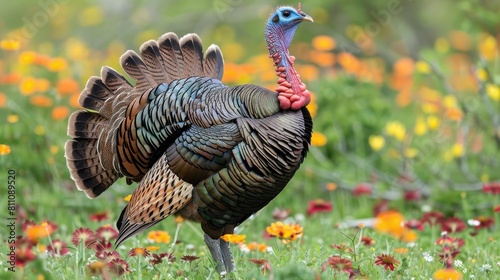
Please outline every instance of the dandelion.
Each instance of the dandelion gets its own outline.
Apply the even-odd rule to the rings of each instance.
[[[235,244],[244,243],[245,241],[246,235],[230,234],[226,234],[222,236],[221,235],[221,240],[222,239],[227,242]]]
[[[83,243],[85,247],[88,247],[92,245],[97,239],[93,231],[88,228],[78,228],[73,232],[72,237],[72,242],[76,247],[81,242]]]
[[[379,151],[383,148],[385,144],[385,140],[383,136],[375,135],[371,135],[368,140],[369,140],[369,144],[372,150],[373,150],[377,152]]]
[[[147,237],[149,241],[159,243],[169,243],[171,239],[170,235],[165,231],[151,231],[148,233],[148,237]]]
[[[318,212],[329,212],[332,210],[332,206],[331,202],[323,200],[324,199],[317,199],[309,202],[307,211],[307,215],[310,216]]]
[[[431,252],[426,252],[428,251],[422,253],[423,257],[426,262],[431,262],[435,259],[434,258],[430,253]]]
[[[311,141],[311,145],[314,146],[320,147],[326,145],[327,141],[327,140],[326,136],[321,133],[317,132],[313,132],[312,135]]]
[[[352,191],[353,196],[357,197],[363,195],[371,195],[373,191],[373,188],[371,184],[365,183],[361,183],[357,185]]]
[[[272,237],[277,237],[285,241],[291,241],[295,240],[299,237],[302,236],[303,230],[303,229],[300,225],[296,224],[284,224],[280,221],[277,222],[272,224],[266,228],[266,232]]]
[[[434,280],[461,280],[462,278],[462,274],[458,271],[451,268],[447,268],[443,269],[440,269],[436,271],[433,275]]]
[[[348,259],[340,257],[341,256],[330,256],[327,261],[331,268],[337,271],[346,273],[350,275],[350,277],[355,274],[354,273],[352,267],[352,261]]]
[[[137,248],[132,248],[128,253],[129,256],[141,256],[145,258],[149,256],[150,254],[148,250],[144,248],[135,247]]]
[[[2,156],[7,155],[11,153],[11,149],[9,145],[4,144],[0,144],[0,156]]]
[[[385,271],[386,270],[390,269],[392,272],[399,263],[399,261],[392,256],[388,254],[382,254],[378,256],[377,255],[375,262],[375,264],[380,266],[384,266]]]
[[[53,240],[50,245],[47,246],[47,251],[53,255],[57,255],[61,256],[65,255],[69,253],[69,250],[66,243],[58,239],[54,240]]]

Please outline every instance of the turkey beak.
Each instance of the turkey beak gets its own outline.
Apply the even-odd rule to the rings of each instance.
[[[303,18],[302,16],[301,21],[305,21],[314,22],[313,18],[310,16],[306,14],[303,14]]]

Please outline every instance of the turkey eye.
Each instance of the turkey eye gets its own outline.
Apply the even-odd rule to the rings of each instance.
[[[288,17],[291,15],[291,12],[287,10],[286,10],[282,12],[282,15],[287,18]]]

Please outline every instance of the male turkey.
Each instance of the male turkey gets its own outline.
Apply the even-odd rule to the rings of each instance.
[[[69,119],[68,136],[73,137],[65,145],[67,164],[78,189],[83,191],[91,198],[97,197],[119,178],[125,176],[128,183],[139,182],[127,207],[123,210],[117,222],[119,236],[116,245],[173,214],[200,223],[205,235],[205,241],[220,272],[234,270],[234,263],[228,244],[220,238],[223,234],[232,233],[234,228],[270,202],[285,186],[294,174],[306,155],[311,136],[312,124],[311,117],[305,106],[310,102],[310,94],[293,67],[294,57],[289,55],[288,49],[298,25],[301,21],[312,21],[311,17],[298,9],[280,6],[271,14],[266,27],[266,42],[278,76],[278,87],[275,92],[256,85],[226,86],[220,82],[223,74],[223,59],[219,46],[211,45],[203,56],[201,39],[195,34],[189,34],[179,39],[175,33],[164,34],[158,41],[151,40],[140,46],[140,55],[128,50],[120,59],[124,71],[138,82],[134,86],[112,68],[104,66],[99,77],[91,77],[79,99],[79,104],[86,109],[73,113]]]

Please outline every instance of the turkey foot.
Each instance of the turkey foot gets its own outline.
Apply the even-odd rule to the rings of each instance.
[[[221,276],[224,276],[235,269],[233,257],[229,247],[229,244],[225,241],[221,239],[213,239],[205,233],[204,235],[204,240],[211,254],[213,259],[216,263],[217,269]]]

